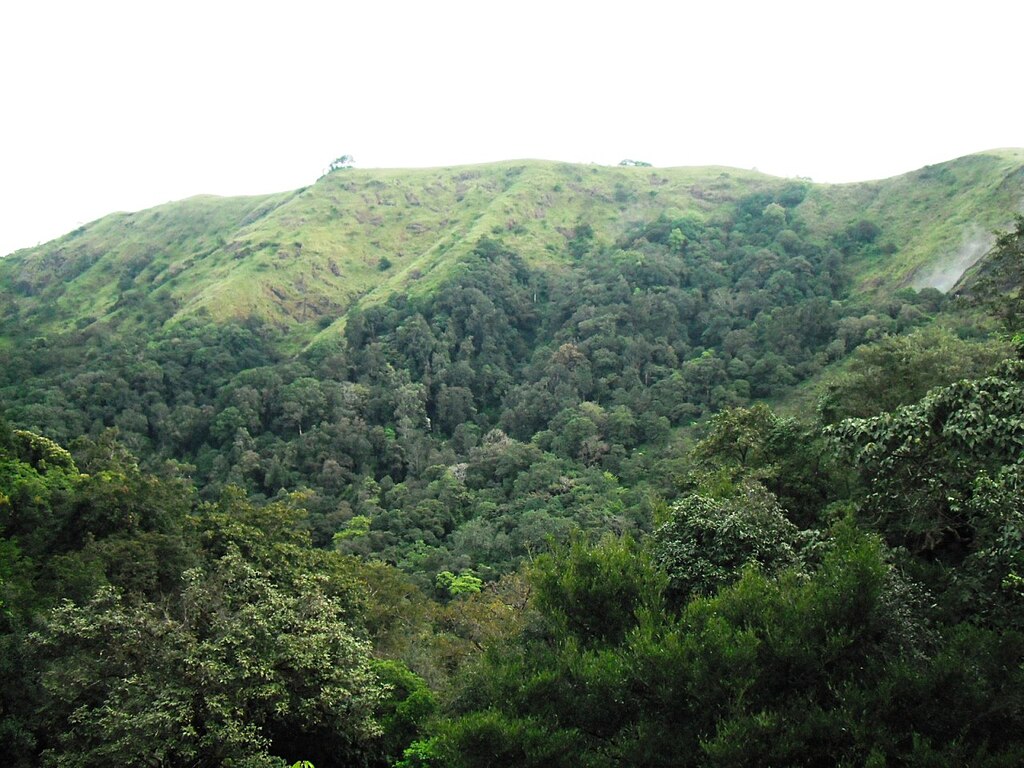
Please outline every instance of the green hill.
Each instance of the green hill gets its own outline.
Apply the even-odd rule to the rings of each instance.
[[[822,238],[853,238],[846,251],[854,285],[865,291],[887,293],[906,286],[947,288],[991,244],[991,230],[1008,225],[1024,198],[1024,150],[997,150],[958,159],[886,180],[842,185],[824,185],[722,167],[687,168],[605,167],[531,161],[417,170],[338,170],[295,192],[248,198],[196,197],[132,214],[112,214],[44,245],[19,251],[0,261],[0,286],[8,320],[37,332],[83,327],[98,321],[132,328],[207,313],[216,320],[258,317],[286,330],[295,342],[306,342],[332,325],[338,331],[349,308],[379,303],[394,293],[427,294],[452,272],[482,237],[498,237],[532,266],[553,265],[565,260],[566,246],[584,226],[596,242],[610,244],[660,216],[718,221],[734,218],[738,206],[781,195],[793,203],[788,215]]]
[[[199,197],[133,214],[116,214],[0,262],[0,674],[0,750],[9,765],[164,765],[469,766],[973,765],[1024,765],[1024,492],[1023,150],[1002,150],[963,158],[883,181],[833,186],[722,168],[597,167],[523,161],[456,169],[333,172],[299,192],[235,199]]]

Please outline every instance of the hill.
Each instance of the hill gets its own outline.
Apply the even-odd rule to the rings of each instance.
[[[992,244],[991,230],[1008,225],[1024,199],[1024,150],[999,150],[961,158],[886,180],[844,185],[821,185],[721,167],[692,168],[604,167],[529,161],[418,170],[338,170],[295,192],[248,198],[197,197],[132,214],[111,214],[47,244],[15,253],[0,261],[0,287],[9,334],[15,327],[28,334],[86,327],[92,323],[141,328],[203,315],[219,320],[256,317],[286,331],[294,343],[306,343],[326,329],[328,337],[341,330],[348,310],[380,303],[395,294],[426,295],[454,272],[482,237],[498,237],[532,267],[564,266],[573,240],[584,231],[597,243],[614,244],[658,218],[729,222],[738,214],[780,200],[788,217],[822,240],[843,241],[850,283],[861,292],[889,294],[904,286],[948,288]]]
[[[1024,674],[1024,361],[1022,151],[978,154],[883,181],[829,187],[728,169],[601,168],[530,162],[416,171],[336,171],[296,193],[232,199],[200,197],[134,214],[116,214],[0,262],[0,665],[0,751],[12,766],[140,764],[388,766],[833,765],[1024,765]]]

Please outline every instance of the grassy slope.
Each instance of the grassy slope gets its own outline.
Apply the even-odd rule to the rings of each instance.
[[[9,318],[41,332],[102,319],[127,322],[131,309],[123,299],[124,292],[153,293],[166,299],[180,317],[205,312],[218,319],[256,315],[293,329],[296,340],[309,340],[333,321],[324,334],[337,332],[350,305],[384,300],[391,292],[426,293],[458,266],[460,259],[482,236],[498,236],[534,264],[549,264],[561,258],[578,222],[590,223],[599,241],[611,242],[634,224],[691,210],[713,218],[739,196],[791,183],[755,172],[721,168],[614,168],[533,161],[513,161],[476,166],[411,170],[344,170],[327,175],[312,186],[292,193],[248,198],[195,198],[137,213],[111,215],[43,246],[18,252],[0,262],[0,285]],[[892,245],[888,257],[865,257],[852,265],[862,290],[884,290],[928,282],[930,265],[956,255],[964,243],[1008,223],[1024,199],[1024,150],[1004,150],[965,157],[888,180],[848,185],[814,185],[799,211],[802,220],[825,236],[865,217],[882,227],[880,241]],[[393,265],[383,272],[378,266],[385,256]]]
[[[1024,201],[1024,149],[1006,149],[986,152],[931,166],[891,179],[856,184],[815,186],[801,207],[801,214],[810,226],[822,232],[835,229],[837,221],[864,218],[874,222],[883,230],[879,240],[896,250],[883,258],[874,257],[853,265],[861,290],[910,286],[919,288],[931,285],[947,290],[953,284],[943,272],[945,266],[967,261],[986,252],[993,242],[992,231],[1007,228]]]
[[[103,318],[117,312],[115,306],[121,290],[134,288],[149,293],[178,293],[189,285],[199,290],[199,276],[208,270],[207,260],[224,247],[225,235],[261,217],[292,196],[291,194],[238,198],[196,197],[133,214],[112,214],[39,247],[19,251],[0,261],[0,289],[11,302],[6,312],[20,308],[23,316],[40,324],[42,330]]]

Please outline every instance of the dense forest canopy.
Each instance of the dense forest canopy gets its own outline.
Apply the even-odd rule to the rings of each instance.
[[[883,215],[828,218],[820,189],[804,181],[734,181],[700,188],[693,208],[661,207],[631,186],[654,171],[638,164],[608,190],[623,223],[579,212],[548,241],[515,215],[461,241],[454,257],[408,290],[385,290],[345,306],[320,302],[313,286],[301,311],[284,275],[276,299],[292,321],[258,310],[233,319],[182,293],[180,275],[210,267],[227,297],[234,278],[214,263],[225,248],[238,269],[258,268],[266,245],[229,248],[216,234],[226,221],[267,228],[359,188],[352,169],[321,180],[322,190],[269,199],[138,215],[138,227],[168,239],[142,246],[111,220],[117,246],[83,255],[85,234],[1,266],[0,292],[8,301],[0,322],[0,656],[6,683],[0,697],[0,749],[13,765],[394,765],[1018,765],[1024,758],[1024,656],[1021,473],[1024,415],[1019,259],[1024,220],[1018,218],[952,293],[900,287],[903,277],[879,271],[921,238]],[[382,287],[415,267],[398,248],[373,268]],[[502,173],[501,201],[522,205],[533,172]],[[105,300],[76,292],[103,270],[124,268]],[[194,246],[181,228],[196,219],[204,255],[172,274],[174,259]],[[298,239],[273,257],[292,270],[313,241]],[[915,181],[954,189],[971,165]],[[377,232],[389,238],[388,188],[379,187]],[[485,193],[486,174],[461,179],[466,199]]]

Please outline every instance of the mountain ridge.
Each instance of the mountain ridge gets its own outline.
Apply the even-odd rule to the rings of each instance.
[[[342,331],[348,310],[384,302],[393,294],[423,295],[451,273],[482,238],[497,238],[531,264],[555,268],[565,263],[567,245],[582,234],[589,234],[588,248],[615,248],[631,232],[658,219],[730,220],[739,207],[782,195],[791,226],[803,228],[824,240],[835,240],[859,224],[875,246],[853,248],[845,257],[855,291],[885,295],[904,287],[948,289],[959,275],[948,277],[945,268],[967,269],[989,248],[992,231],[1006,227],[1024,203],[1024,149],[1002,149],[973,154],[883,180],[827,185],[719,166],[669,168],[578,165],[553,161],[522,160],[422,169],[342,169],[324,175],[312,185],[288,192],[245,197],[196,196],[135,213],[113,213],[41,246],[19,250],[0,260],[0,289],[8,305],[7,318],[41,333],[100,321],[129,326],[153,321],[151,307],[139,318],[143,301],[155,302],[167,323],[202,314],[220,320],[256,317],[284,329],[299,345]]]

